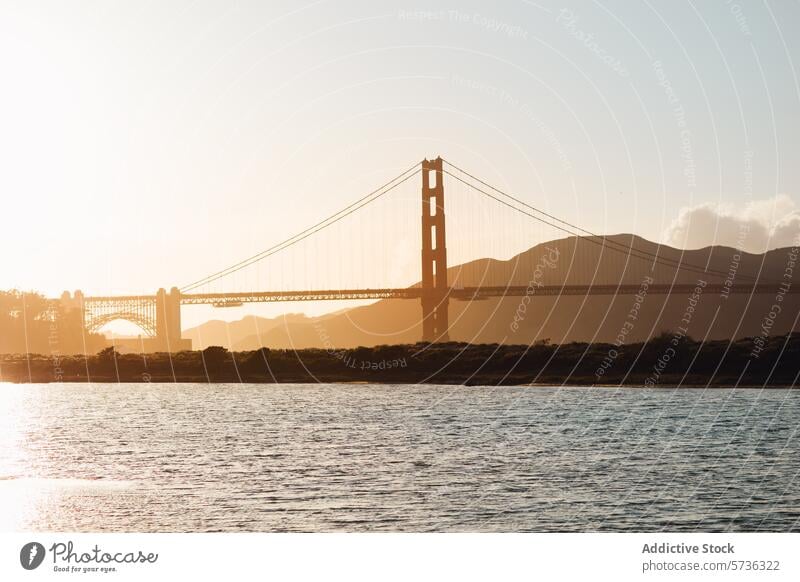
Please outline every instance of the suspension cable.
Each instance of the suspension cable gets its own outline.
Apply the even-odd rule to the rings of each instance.
[[[566,226],[567,228],[554,224],[534,215],[528,213],[500,199],[453,174],[444,170],[447,174],[479,192],[503,204],[536,220],[571,235],[576,236],[612,251],[620,252],[644,260],[649,260],[666,267],[706,274],[710,274],[727,278],[729,274],[717,270],[690,264],[666,257],[613,240],[604,235],[599,235],[581,227],[570,223],[537,208],[495,187],[446,160],[443,160],[451,167],[501,195],[529,209]],[[754,281],[758,279],[745,275],[739,275],[739,278]],[[595,240],[582,236],[580,232],[600,240]]]
[[[722,276],[728,276],[724,273],[688,264],[676,262],[672,264],[665,262],[670,260],[652,254],[645,256],[637,253],[641,251],[631,246],[623,245],[624,249],[606,245],[608,240],[605,236],[591,235],[593,238],[582,235],[565,227],[557,225],[517,207],[510,203],[464,180],[453,173],[443,170],[443,172],[488,197],[518,212],[563,232],[614,252],[623,253],[628,256],[657,263],[670,268],[704,274],[712,274]]]
[[[236,272],[294,245],[314,234],[334,224],[393,190],[420,172],[419,161],[400,174],[334,214],[279,243],[235,264],[186,285],[179,290],[183,292],[188,292],[202,285],[209,283]]]

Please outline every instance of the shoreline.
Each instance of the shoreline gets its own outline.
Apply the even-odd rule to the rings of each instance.
[[[296,350],[263,348],[255,351],[230,352],[220,347],[174,353],[124,354],[108,349],[94,355],[0,355],[0,382],[25,383],[227,383],[288,384],[317,383],[438,385],[616,387],[661,388],[794,388],[800,373],[800,333],[770,337],[759,352],[752,351],[757,338],[745,338],[732,342],[721,340],[698,342],[687,337],[676,347],[669,338],[658,337],[649,342],[619,347],[612,344],[555,344],[513,345],[448,343],[389,345],[340,349],[305,348]]]
[[[246,378],[239,380],[229,380],[189,378],[153,378],[147,381],[133,379],[99,378],[90,379],[78,378],[55,380],[51,379],[11,380],[0,378],[0,384],[25,385],[59,384],[70,385],[116,384],[121,386],[137,384],[184,385],[195,385],[200,386],[212,384],[229,385],[302,385],[321,384],[351,386],[432,386],[451,387],[520,388],[518,387],[555,389],[566,388],[597,389],[612,390],[621,388],[658,391],[677,390],[800,390],[800,385],[784,384],[772,384],[760,385],[752,384],[735,386],[723,383],[666,383],[648,387],[641,382],[613,384],[592,384],[588,382],[572,381],[567,383],[561,382],[507,383],[496,384],[476,382],[466,383],[438,380],[434,382],[425,382],[366,380],[316,380],[307,379],[268,381]]]
[[[57,379],[50,377],[39,377],[10,379],[0,376],[0,384],[117,384],[121,386],[129,384],[188,384],[192,385],[225,384],[229,385],[250,384],[274,385],[333,384],[345,386],[373,385],[390,386],[435,386],[505,388],[578,388],[585,389],[596,388],[610,390],[621,388],[635,388],[641,390],[677,390],[681,389],[696,390],[800,390],[800,385],[788,383],[756,384],[741,384],[737,385],[733,382],[718,381],[712,382],[680,382],[680,378],[668,378],[661,384],[646,386],[639,378],[625,382],[596,384],[576,377],[567,382],[556,379],[532,382],[492,382],[488,379],[465,382],[454,379],[440,378],[431,381],[385,380],[376,379],[366,380],[350,380],[319,377],[267,379],[259,377],[230,378],[218,377],[177,376],[151,377],[147,380],[139,378],[121,378],[100,375],[89,378],[79,376]]]

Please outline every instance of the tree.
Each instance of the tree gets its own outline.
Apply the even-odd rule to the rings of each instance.
[[[103,349],[98,352],[98,358],[102,361],[111,361],[115,360],[119,357],[119,353],[114,346],[110,346]]]
[[[209,346],[202,351],[201,355],[207,369],[210,370],[215,370],[220,368],[229,357],[229,354],[228,350],[220,346]]]

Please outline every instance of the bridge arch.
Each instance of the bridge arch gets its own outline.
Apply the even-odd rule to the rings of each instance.
[[[99,332],[101,328],[111,322],[120,320],[132,323],[144,331],[147,337],[157,337],[156,322],[152,319],[147,317],[139,313],[131,312],[119,312],[117,313],[109,313],[95,316],[86,321],[86,328],[88,332],[93,333]]]

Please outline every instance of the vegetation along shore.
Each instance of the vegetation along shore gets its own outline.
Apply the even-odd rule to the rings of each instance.
[[[621,346],[607,343],[587,343],[516,345],[450,343],[390,345],[337,350],[333,348],[292,350],[264,348],[252,351],[230,352],[220,347],[169,354],[120,354],[110,347],[93,356],[23,355],[0,355],[0,380],[6,382],[205,382],[297,383],[320,382],[410,383],[489,385],[514,385],[529,384],[673,386],[795,386],[800,372],[800,333],[765,338],[744,338],[735,342],[721,341],[700,342],[688,337],[662,335],[648,342]]]

